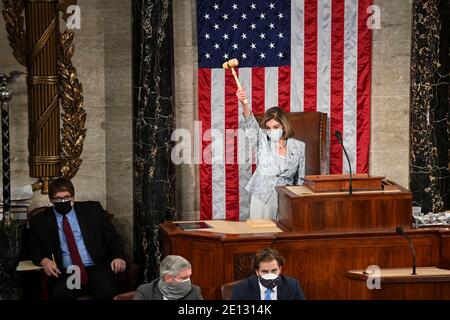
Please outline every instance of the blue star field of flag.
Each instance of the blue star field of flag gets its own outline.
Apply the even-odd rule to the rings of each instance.
[[[221,68],[223,63],[230,59],[237,58],[240,62],[239,67],[271,67],[286,66],[290,64],[290,0],[235,0],[229,1],[197,0],[198,54],[199,68]]]

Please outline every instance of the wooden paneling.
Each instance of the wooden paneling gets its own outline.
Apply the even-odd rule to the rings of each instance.
[[[283,269],[283,273],[299,279],[307,299],[350,299],[349,284],[346,274],[349,269],[365,269],[371,265],[377,265],[383,268],[411,267],[411,256],[406,239],[398,235],[391,229],[358,230],[343,232],[286,232],[271,234],[232,235],[211,233],[203,231],[187,232],[179,230],[170,221],[160,226],[166,235],[165,239],[171,243],[169,254],[179,254],[191,261],[193,268],[193,283],[200,285],[205,299],[220,299],[220,285],[240,279],[247,271],[252,273],[251,256],[261,248],[270,247],[279,250],[286,259],[286,264]],[[441,256],[441,242],[450,236],[450,230],[434,229],[418,230],[406,229],[415,246],[418,266],[435,266],[439,264]]]

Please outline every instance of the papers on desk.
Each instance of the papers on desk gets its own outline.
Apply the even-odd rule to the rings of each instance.
[[[25,261],[20,261],[18,267],[17,265],[16,271],[36,271],[44,268],[34,264],[31,260],[27,260]]]

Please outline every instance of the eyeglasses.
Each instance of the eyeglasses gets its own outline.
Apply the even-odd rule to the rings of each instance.
[[[72,201],[73,199],[73,197],[71,196],[66,196],[68,197],[60,198],[58,197],[50,199],[52,200],[52,202],[57,203]]]

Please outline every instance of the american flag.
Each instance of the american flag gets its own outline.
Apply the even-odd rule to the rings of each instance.
[[[353,170],[359,173],[367,173],[369,164],[372,32],[368,25],[372,0],[227,0],[197,0],[198,84],[198,105],[203,134],[201,145],[203,161],[200,165],[201,219],[245,220],[249,214],[250,195],[244,189],[254,169],[251,163],[251,153],[241,132],[233,136],[231,129],[243,128],[242,110],[235,95],[237,87],[230,71],[222,69],[222,63],[235,57],[239,60],[238,77],[247,94],[253,113],[260,114],[272,106],[278,106],[287,111],[320,111],[328,114],[328,167],[330,173],[348,172],[348,167],[340,146],[332,133],[339,129],[343,134],[343,142],[347,149]]]

